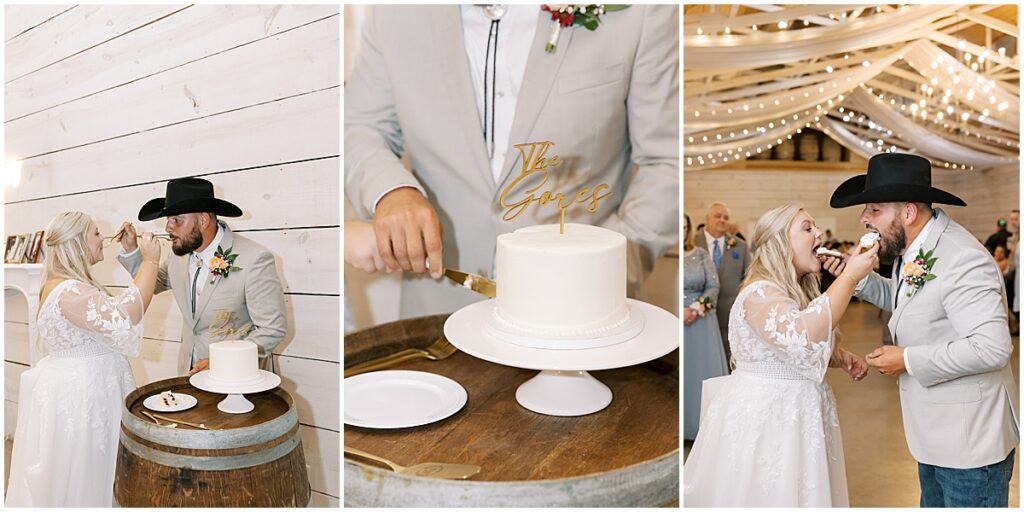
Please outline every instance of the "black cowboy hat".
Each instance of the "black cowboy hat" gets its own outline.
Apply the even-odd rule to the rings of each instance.
[[[144,204],[139,213],[138,217],[140,221],[148,221],[163,217],[187,213],[210,212],[220,216],[231,217],[238,217],[242,215],[242,211],[232,203],[214,197],[213,183],[199,178],[181,178],[171,180],[167,182],[165,198],[159,198],[153,199]]]
[[[867,174],[856,176],[845,181],[834,192],[830,200],[830,207],[839,208],[868,203],[907,202],[937,203],[966,206],[965,202],[957,196],[931,186],[931,163],[926,159],[916,155],[897,153],[882,153],[874,156],[869,160]]]

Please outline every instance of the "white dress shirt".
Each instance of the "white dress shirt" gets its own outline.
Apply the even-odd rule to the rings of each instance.
[[[713,256],[714,246],[714,242],[718,241],[722,256],[724,258],[726,251],[725,241],[726,237],[724,234],[720,237],[716,238],[709,234],[705,228],[704,233],[707,244],[707,249],[709,254]]]
[[[209,281],[210,277],[210,262],[217,250],[223,237],[223,231],[218,223],[217,233],[209,245],[203,251],[191,253],[189,257],[189,281],[190,287],[195,276],[196,266],[201,266],[196,284],[196,301],[205,286]]]
[[[926,241],[931,230],[936,221],[936,217],[934,213],[933,216],[922,230],[908,246],[906,250],[902,253],[904,266],[909,259],[913,259]],[[904,277],[902,268],[897,269],[897,278],[901,280],[897,285],[897,294],[904,294],[903,298],[906,299],[905,292],[906,283],[902,283]],[[910,365],[910,360],[908,356],[909,348],[904,348],[903,355],[904,363],[907,373],[913,376]]]
[[[540,5],[509,5],[499,24],[494,99],[494,150],[491,162],[491,169],[496,183],[500,180],[507,151],[518,98],[522,83],[540,12]],[[481,123],[481,133],[486,129],[490,134],[490,126],[484,127],[485,98],[483,89],[488,37],[492,21],[485,16],[482,7],[475,5],[461,5],[461,10],[464,42],[478,111]],[[489,125],[490,111],[487,115]],[[488,134],[487,143],[491,140]]]

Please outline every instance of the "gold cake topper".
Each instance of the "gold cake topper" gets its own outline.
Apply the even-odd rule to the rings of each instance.
[[[573,195],[567,196],[560,192],[545,191],[536,197],[536,192],[547,182],[552,169],[562,162],[557,155],[547,158],[546,153],[555,143],[550,141],[516,144],[515,146],[520,153],[522,165],[520,174],[503,190],[500,196],[500,204],[506,210],[503,216],[503,221],[512,221],[528,209],[529,205],[535,201],[541,207],[554,201],[560,210],[560,234],[564,234],[565,214],[566,210],[576,204],[588,203],[585,210],[592,213],[596,211],[601,200],[611,196],[612,192],[601,194],[610,188],[606,182],[591,189],[584,187]],[[516,186],[533,178],[538,182],[526,190],[527,196],[515,202],[508,202],[508,196]]]

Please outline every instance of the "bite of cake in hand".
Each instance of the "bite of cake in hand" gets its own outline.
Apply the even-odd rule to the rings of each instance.
[[[880,238],[880,234],[876,232],[868,232],[861,237],[859,244],[861,248],[867,249],[872,247]]]

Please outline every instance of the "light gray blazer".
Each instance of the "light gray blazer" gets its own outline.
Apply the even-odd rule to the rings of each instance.
[[[171,290],[183,317],[182,341],[176,370],[183,375],[191,368],[193,349],[197,360],[209,357],[209,343],[232,339],[246,339],[258,345],[260,368],[274,372],[272,351],[285,337],[287,329],[283,291],[276,269],[274,256],[261,245],[239,235],[234,235],[226,223],[218,221],[224,231],[220,246],[238,255],[234,265],[242,269],[206,283],[197,299],[196,315],[191,315],[188,256],[177,256],[172,253],[160,264],[155,293]],[[142,263],[141,253],[137,251],[129,255],[118,255],[118,260],[134,277]]]
[[[996,263],[974,236],[938,208],[937,218],[923,246],[924,251],[934,250],[933,256],[938,258],[931,272],[937,276],[908,298],[906,284],[901,288],[898,304],[888,324],[895,344],[908,350],[907,356],[913,376],[904,372],[898,378],[906,439],[911,453],[918,462],[949,468],[975,468],[1002,461],[1018,443],[1018,391],[1009,362],[1013,348],[1007,320],[1007,308],[1003,280]],[[892,277],[886,279],[873,272],[858,286],[856,295],[886,310],[892,311],[900,269],[894,267]]]
[[[678,6],[635,5],[622,11],[605,13],[596,32],[579,27],[562,29],[555,53],[544,52],[551,28],[550,14],[538,10],[536,31],[519,93],[503,175],[496,185],[488,159],[465,51],[459,6],[373,6],[365,20],[363,45],[345,88],[345,190],[359,217],[372,219],[374,204],[383,193],[397,186],[422,186],[439,215],[444,230],[445,266],[483,275],[492,275],[496,236],[525,226],[558,222],[558,209],[550,205],[539,208],[534,204],[514,222],[504,222],[498,196],[520,173],[522,163],[514,143],[555,141],[547,156],[558,155],[562,161],[536,196],[547,190],[569,193],[608,182],[613,195],[601,202],[596,214],[572,208],[565,221],[599,225],[623,233],[631,243],[628,249],[630,289],[636,292],[657,258],[678,241],[679,140],[678,135]],[[483,297],[444,281],[407,275],[402,279],[402,317],[451,312]],[[520,183],[509,197],[522,199],[536,182]],[[407,172],[399,158],[407,154],[414,173]]]
[[[750,254],[746,242],[730,235],[726,235],[727,240],[731,239],[736,242],[731,249],[723,248],[721,263],[717,270],[720,284],[720,290],[716,310],[718,320],[723,339],[727,339],[728,333],[729,316],[750,263]],[[703,227],[695,234],[695,244],[707,250],[710,256],[713,249],[708,247]]]

